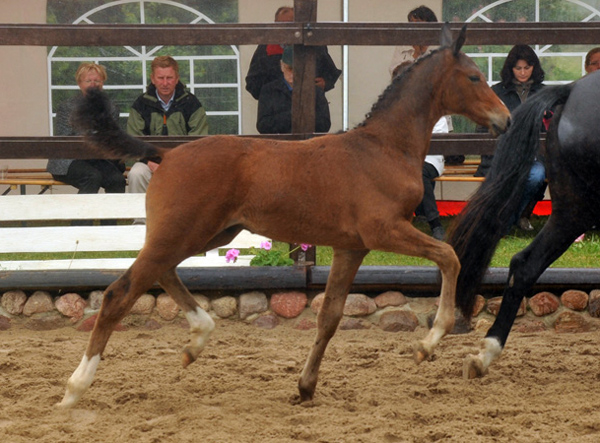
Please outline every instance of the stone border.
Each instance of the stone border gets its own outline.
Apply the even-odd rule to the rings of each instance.
[[[268,295],[261,291],[244,292],[238,296],[221,294],[209,297],[201,294],[194,294],[195,300],[215,319],[229,319],[243,321],[264,329],[271,329],[283,324],[288,324],[295,328],[306,330],[316,328],[316,316],[322,304],[324,293],[312,294],[297,291],[277,292]],[[82,331],[91,331],[103,298],[103,291],[91,291],[85,298],[78,293],[57,294],[53,295],[46,291],[37,291],[29,295],[20,290],[6,291],[0,298],[0,332],[18,325],[33,330],[47,330],[70,326]],[[356,293],[349,294],[344,310],[344,316],[340,324],[340,329],[366,329],[375,327],[389,332],[414,331],[420,326],[430,328],[437,309],[438,298],[408,297],[397,291],[387,291],[374,296]],[[579,332],[600,329],[600,290],[592,290],[589,294],[579,290],[568,290],[557,296],[549,292],[541,292],[523,302],[513,329],[522,332],[535,332],[549,330],[560,332]],[[157,295],[145,294],[140,297],[130,312],[119,325],[118,330],[139,327],[151,330],[170,323],[187,324],[179,308],[167,293]],[[492,323],[500,307],[501,297],[485,298],[478,294],[472,322],[467,324],[459,313],[453,333],[466,333],[473,329],[486,331]]]

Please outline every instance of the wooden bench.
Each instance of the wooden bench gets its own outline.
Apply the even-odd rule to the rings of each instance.
[[[40,190],[37,194],[43,194],[54,186],[71,186],[63,182],[53,179],[52,175],[44,169],[38,168],[7,169],[5,176],[0,178],[0,185],[4,185],[8,186],[2,193],[2,195],[8,195],[12,190],[20,189],[20,194],[24,195],[27,193],[26,186],[39,186]],[[456,182],[482,182],[485,177],[473,177],[474,174],[480,161],[467,159],[463,164],[446,166],[443,175],[435,179],[435,181]]]
[[[23,195],[27,194],[27,186],[40,186],[40,190],[37,194],[43,194],[54,186],[72,186],[68,184],[54,179],[50,173],[46,169],[38,168],[20,168],[18,169],[9,169],[3,172],[0,176],[0,185],[4,185],[8,186],[2,193],[2,195],[8,195],[12,190],[20,189],[20,194]],[[126,176],[130,168],[127,168],[125,175]]]
[[[435,179],[435,181],[456,182],[483,182],[486,177],[474,177],[473,175],[476,171],[480,163],[480,159],[466,159],[461,165],[446,165],[443,174]]]
[[[12,260],[0,259],[0,271],[27,270],[106,269],[127,269],[133,262],[134,258],[78,258],[78,252],[139,251],[143,245],[145,236],[145,225],[131,225],[132,219],[145,217],[145,194],[126,194],[55,194],[33,195],[7,195],[0,199],[0,253],[48,253],[67,252],[73,255],[72,259],[26,260]],[[240,255],[235,264],[226,262],[225,256],[219,254],[219,250],[258,248],[266,238],[244,231],[229,244],[200,256],[192,257],[182,262],[181,267],[214,266],[241,266],[248,265],[253,255]],[[109,226],[71,226],[71,220],[101,220],[110,219],[126,220],[120,224]],[[19,222],[27,222],[38,226],[8,226]]]
[[[0,177],[0,185],[4,185],[8,187],[2,192],[3,197],[11,192],[11,191],[19,189],[21,195],[25,195],[27,192],[27,186],[40,186],[39,194],[43,194],[53,186],[70,186],[67,184],[53,179],[52,175],[44,169],[33,168],[27,169],[10,169],[3,171]]]

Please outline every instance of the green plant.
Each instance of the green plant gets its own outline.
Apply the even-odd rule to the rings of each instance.
[[[259,249],[255,248],[251,248],[250,252],[255,255],[250,262],[250,266],[290,266],[294,264],[294,262],[290,257],[291,253],[299,249],[305,251],[311,246],[307,244],[301,244],[289,251],[275,250],[271,241],[262,241]],[[236,261],[240,251],[236,249],[229,249],[226,254],[226,260],[228,263]]]

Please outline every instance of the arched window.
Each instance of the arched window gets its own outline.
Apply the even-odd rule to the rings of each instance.
[[[600,21],[600,12],[597,0],[500,0],[492,1],[470,0],[444,0],[442,19],[448,21],[497,23],[502,22],[551,22],[564,21],[579,22]],[[549,85],[573,82],[585,74],[584,63],[586,53],[595,46],[587,45],[547,45],[542,43],[532,46],[539,58],[546,75],[544,83]],[[466,45],[463,49],[477,64],[491,85],[500,82],[500,73],[506,57],[513,45],[488,45],[470,46]],[[473,132],[475,127],[473,123],[462,117],[457,117],[453,119],[455,132]]]
[[[443,19],[451,21],[480,22],[547,22],[564,21],[579,22],[600,21],[600,12],[597,1],[569,0],[500,0],[484,2],[469,0],[445,0],[443,6]],[[582,45],[549,45],[539,44],[532,46],[541,61],[546,74],[545,84],[557,84],[570,82],[580,77],[585,73],[584,66],[585,54],[594,46]],[[512,46],[465,46],[464,51],[477,62],[482,71],[487,77],[490,84],[497,83],[499,79],[499,74],[505,58]]]
[[[48,54],[49,96],[52,135],[55,112],[58,104],[80,91],[73,77],[80,63],[86,61],[98,63],[106,67],[109,78],[103,87],[120,109],[121,124],[125,124],[131,104],[146,88],[150,80],[150,63],[156,56],[170,55],[179,62],[181,80],[199,99],[207,111],[210,134],[241,134],[241,117],[240,58],[237,46],[216,46],[60,47],[51,47]],[[66,18],[69,23],[147,23],[152,24],[169,23],[216,23],[211,18],[188,4],[200,4],[196,1],[146,0],[117,0],[95,7],[88,6],[99,2],[81,1],[76,2],[57,0],[48,0],[48,22],[63,23]],[[237,22],[237,1],[214,0],[201,2],[203,5],[210,4],[212,12],[219,15],[220,21]],[[71,18],[74,8],[79,16]],[[81,11],[87,5],[87,10]]]

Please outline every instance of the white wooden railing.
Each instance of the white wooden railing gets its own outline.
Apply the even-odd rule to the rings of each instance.
[[[118,269],[127,269],[133,262],[135,258],[78,258],[78,253],[93,251],[99,252],[112,251],[138,251],[143,247],[146,227],[142,225],[131,225],[131,220],[138,218],[145,218],[145,194],[93,194],[9,195],[0,197],[0,222],[11,222],[20,226],[0,227],[0,253],[46,253],[67,252],[72,253],[72,259],[12,260],[0,259],[0,271],[11,270]],[[209,266],[240,266],[249,265],[252,255],[240,255],[235,263],[226,263],[225,256],[219,254],[219,250],[258,248],[265,238],[243,230],[230,244],[208,252],[203,256],[195,256],[184,261],[180,266],[186,267]],[[70,220],[101,220],[103,219],[127,220],[126,224],[121,223],[111,226],[70,226]],[[44,221],[44,226],[30,226],[40,221]]]

